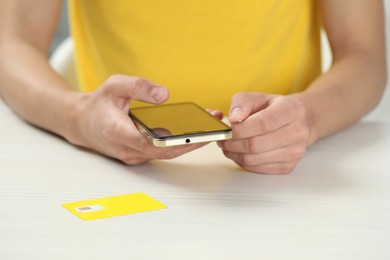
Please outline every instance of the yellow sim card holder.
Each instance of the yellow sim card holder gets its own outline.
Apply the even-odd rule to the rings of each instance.
[[[83,220],[93,220],[136,213],[167,208],[167,206],[145,194],[140,192],[141,193],[128,194],[95,199],[76,202],[73,202],[62,204],[62,206],[78,217]]]

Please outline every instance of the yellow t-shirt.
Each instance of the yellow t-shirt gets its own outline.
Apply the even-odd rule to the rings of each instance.
[[[320,28],[315,2],[311,0],[190,0],[186,1],[180,0],[70,0],[70,9],[71,31],[75,42],[76,66],[82,91],[91,91],[95,89],[112,74],[124,74],[143,77],[169,88],[171,96],[169,102],[193,101],[206,108],[220,109],[227,113],[233,94],[240,92],[256,92],[287,94],[304,90],[312,80],[321,73],[320,44],[319,38]]]

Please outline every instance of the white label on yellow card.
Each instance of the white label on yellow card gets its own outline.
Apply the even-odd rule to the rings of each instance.
[[[83,220],[93,220],[136,213],[167,208],[167,206],[145,194],[146,193],[136,193],[132,194],[128,194],[88,200],[81,201],[77,202],[73,202],[62,204],[62,206],[78,217]]]

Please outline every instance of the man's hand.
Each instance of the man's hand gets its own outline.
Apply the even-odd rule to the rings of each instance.
[[[167,100],[169,95],[168,91],[165,87],[159,86],[151,82],[141,78],[119,75],[111,77],[99,88],[95,92],[84,94],[79,94],[79,99],[80,107],[72,114],[70,130],[71,134],[65,137],[73,144],[89,148],[97,151],[107,156],[115,158],[132,165],[146,162],[152,159],[170,159],[181,155],[204,145],[200,144],[186,145],[167,148],[157,148],[145,137],[140,133],[128,115],[130,101],[134,99],[153,104],[160,104]]]
[[[239,93],[234,96],[232,100],[230,113],[228,119],[232,125],[233,133],[233,139],[218,142],[219,146],[223,149],[225,156],[231,159],[246,170],[259,173],[272,174],[283,174],[290,173],[305,153],[309,140],[310,131],[306,111],[302,103],[297,99],[291,96],[284,96],[268,95],[257,93]]]

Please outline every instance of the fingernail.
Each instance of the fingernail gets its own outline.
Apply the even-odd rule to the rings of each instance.
[[[245,113],[244,112],[242,108],[243,107],[235,107],[231,109],[229,117],[230,119],[228,120],[232,123],[240,123],[244,120],[239,118],[241,114]],[[238,120],[237,118],[238,116]],[[231,121],[232,120],[234,121]]]
[[[211,115],[216,116],[218,115],[218,112],[216,111],[208,111]]]
[[[152,98],[156,101],[160,101],[164,95],[165,93],[164,88],[162,87],[157,86],[153,88],[151,92]]]
[[[232,108],[230,112],[230,116],[235,116],[243,113],[244,112],[242,108],[243,107],[235,107],[233,108]]]

